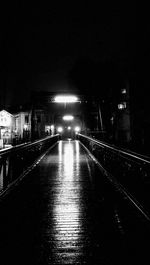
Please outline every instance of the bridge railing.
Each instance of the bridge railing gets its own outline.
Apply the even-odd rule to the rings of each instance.
[[[56,143],[59,138],[59,134],[56,135],[52,136],[51,136],[29,143],[22,144],[17,146],[1,150],[0,151],[0,195],[2,195],[5,191],[7,189],[19,180],[19,179],[25,171],[30,168],[37,159],[47,150],[54,144]]]
[[[79,133],[78,138],[87,148],[107,171],[112,174],[119,183],[124,187],[150,212],[150,157],[148,157],[132,152],[128,150],[120,149],[120,148],[92,138]]]

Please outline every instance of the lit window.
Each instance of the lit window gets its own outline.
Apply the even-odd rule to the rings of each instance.
[[[121,110],[126,108],[126,102],[121,102],[123,103],[118,104],[118,109],[120,109]]]
[[[121,93],[124,94],[126,94],[126,89],[124,88],[125,89],[121,89]]]

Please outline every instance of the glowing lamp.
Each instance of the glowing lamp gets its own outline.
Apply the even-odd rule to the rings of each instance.
[[[59,103],[72,103],[77,102],[78,98],[75,96],[71,96],[67,95],[69,96],[61,95],[63,96],[57,96],[54,98],[54,102]]]
[[[74,130],[76,131],[74,132],[79,132],[81,130],[79,126],[76,126]]]
[[[60,134],[63,130],[63,128],[62,127],[58,127],[57,130]]]
[[[63,115],[63,120],[66,121],[70,121],[74,119],[75,118],[71,115],[65,115],[64,117]]]
[[[127,90],[126,92],[126,89],[121,89],[121,93],[124,94],[126,94]]]

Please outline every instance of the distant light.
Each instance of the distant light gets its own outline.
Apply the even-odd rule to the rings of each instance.
[[[53,130],[54,129],[54,125],[52,125],[49,127]]]
[[[72,127],[68,126],[68,130],[71,130],[71,128]]]
[[[64,117],[63,115],[63,120],[68,121],[73,120],[75,118],[71,115],[65,115]]]
[[[72,95],[68,96],[70,95],[66,96],[65,95],[61,96],[57,96],[54,98],[54,102],[59,103],[72,103],[77,102],[78,98],[75,96],[70,96]]]
[[[79,132],[81,130],[79,126],[76,126],[74,130],[76,131],[74,132]]]
[[[57,130],[59,133],[63,131],[63,128],[62,127],[58,127]]]
[[[124,94],[126,94],[126,89],[121,89],[121,93]]]
[[[24,124],[24,129],[27,130],[28,129],[28,125],[26,124]]]
[[[118,105],[118,109],[121,109],[119,110],[124,109],[126,108],[126,102],[124,102],[119,104]]]

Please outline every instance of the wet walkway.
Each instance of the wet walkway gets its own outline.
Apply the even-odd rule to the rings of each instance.
[[[78,141],[60,141],[42,160],[38,165],[6,199],[0,203],[0,257],[2,265],[7,265],[11,264],[20,265],[41,265],[68,264],[72,265],[81,264],[87,264],[96,265],[101,264],[128,265],[137,264],[135,260],[138,259],[143,263],[145,255],[147,251],[145,247],[145,252],[138,252],[143,245],[148,247],[149,243],[148,238],[144,239],[146,234],[144,230],[140,230],[143,225],[133,211],[119,195],[116,195],[111,186],[104,178],[94,163],[89,157]]]

